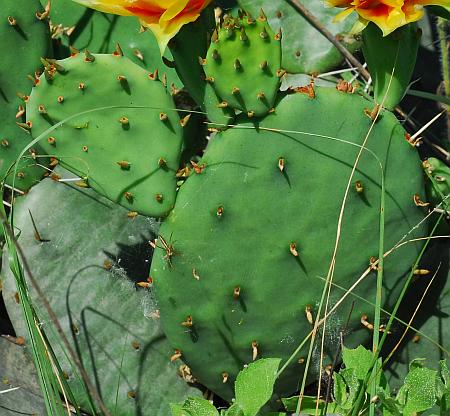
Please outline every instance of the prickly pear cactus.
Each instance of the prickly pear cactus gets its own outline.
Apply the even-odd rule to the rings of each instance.
[[[109,55],[95,55],[88,52],[56,62],[48,61],[45,73],[41,76],[39,84],[34,87],[27,105],[27,117],[32,126],[32,136],[40,140],[47,153],[57,158],[63,166],[83,178],[82,186],[90,186],[111,200],[133,211],[152,216],[165,216],[174,205],[176,188],[176,176],[183,137],[182,129],[188,118],[180,120],[170,93],[158,77],[157,71],[149,73],[118,53]]]
[[[45,415],[45,407],[36,372],[33,363],[28,354],[25,347],[15,344],[9,338],[0,338],[0,355],[2,359],[0,362],[0,379],[2,383],[2,388],[3,394],[0,395],[0,407],[2,412],[2,416],[16,416],[22,414]],[[5,393],[4,390],[10,390]]]
[[[206,82],[206,77],[202,64],[204,59],[198,59],[206,56],[209,46],[211,37],[215,27],[214,11],[209,6],[196,21],[182,27],[179,33],[169,42],[169,47],[174,59],[176,70],[189,93],[197,104],[206,114],[212,124],[208,126],[223,129],[233,121],[235,115],[234,110],[230,107],[221,105],[221,101],[217,96],[213,87],[210,83]]]
[[[434,205],[440,205],[443,210],[450,211],[450,168],[442,160],[431,157],[422,163],[425,170],[430,179],[427,185],[428,196]]]
[[[39,0],[5,0],[6,19],[0,22],[0,42],[5,62],[0,67],[0,118],[9,120],[0,132],[0,175],[4,173],[32,138],[35,142],[29,163],[33,170],[40,158],[39,144],[61,169],[17,201],[12,215],[22,249],[80,358],[109,409],[117,416],[135,414],[168,415],[169,402],[182,402],[187,394],[199,395],[178,378],[177,368],[189,383],[196,380],[226,400],[232,399],[235,379],[244,366],[260,358],[277,357],[285,363],[312,331],[326,282],[332,281],[328,309],[334,308],[317,337],[324,336],[324,361],[318,343],[312,345],[312,365],[305,381],[318,382],[319,369],[335,359],[344,335],[347,348],[368,342],[373,338],[375,306],[366,294],[374,292],[377,271],[383,270],[383,308],[390,311],[422,247],[421,238],[428,234],[423,171],[415,150],[405,139],[405,130],[385,105],[376,121],[369,100],[357,94],[349,82],[332,89],[310,85],[278,91],[285,73],[314,75],[332,70],[343,61],[338,50],[287,2],[237,0],[248,12],[239,11],[237,17],[214,14],[214,2],[141,2],[136,10],[110,0],[86,2],[95,7],[140,16],[156,34],[164,32],[164,41],[174,35],[162,60],[151,32],[142,33],[137,19],[100,13],[60,0],[34,16]],[[61,367],[67,372],[68,382],[83,411],[88,409],[84,390],[71,369],[40,300],[32,293],[36,311]],[[360,43],[349,32],[357,16],[330,25],[336,13],[316,1],[307,7],[352,52]],[[295,392],[302,377],[308,349],[306,343],[278,379],[273,400]],[[18,334],[26,335],[11,273],[6,276],[3,294]],[[425,168],[434,185],[427,197],[437,204],[449,188],[440,167],[430,160]],[[378,44],[372,47],[375,64],[368,63],[374,81],[384,40]],[[29,176],[19,169],[24,190],[38,179],[41,171]],[[167,217],[163,225],[138,215]],[[16,48],[20,70],[11,58],[11,44]],[[184,113],[181,117],[172,97],[183,89],[177,102]],[[46,71],[34,74],[41,57]],[[50,32],[55,48],[55,60],[50,55]],[[381,270],[377,257],[388,252]],[[440,329],[433,321],[424,331]],[[237,402],[227,413],[239,412]],[[416,273],[427,275],[426,264]],[[448,263],[448,257],[441,256],[439,264]],[[437,290],[446,287],[441,278]],[[24,85],[27,74],[33,83]]]
[[[256,116],[262,116],[268,113],[274,104],[279,85],[279,79],[284,73],[281,68],[281,32],[274,34],[269,26],[263,13],[257,19],[242,12],[239,17],[226,17],[220,29],[213,38],[206,57],[202,62],[207,76],[206,80],[211,83],[222,101],[220,105],[224,107],[230,106],[246,113],[251,117]]]
[[[45,179],[24,197],[17,200],[15,211],[15,226],[21,231],[19,240],[30,265],[67,336],[108,408],[116,416],[130,416],[145,411],[148,415],[165,416],[169,415],[169,402],[183,401],[187,395],[198,395],[197,390],[189,386],[178,374],[179,364],[170,362],[171,348],[161,331],[154,299],[150,291],[139,287],[136,282],[148,283],[146,277],[149,268],[148,257],[152,254],[148,241],[157,229],[157,221],[140,216],[130,218],[126,210],[97,195],[89,189],[78,192],[66,184]],[[38,296],[32,289],[32,295],[44,330],[63,370],[74,395],[83,409],[88,410],[86,394],[63,349],[58,336]],[[27,338],[27,331],[20,306],[17,302],[14,278],[5,266],[2,278],[3,296],[17,335]],[[64,178],[72,177],[62,168],[56,172]],[[41,240],[36,240],[36,230]]]
[[[48,56],[51,48],[49,28],[44,12],[38,0],[5,0],[2,4],[2,9],[0,19],[0,53],[2,57],[0,71],[0,180],[6,177],[6,183],[24,191],[39,181],[45,171],[36,165],[36,161],[43,166],[46,162],[41,156],[43,150],[37,145],[32,147],[19,163],[15,179],[11,167],[16,161],[21,152],[30,142],[29,126],[25,122],[25,106],[28,99],[28,94],[33,82],[37,82],[36,75],[41,65],[40,58]],[[13,46],[15,53],[10,53]]]
[[[233,380],[244,365],[259,357],[279,357],[286,360],[311,330],[331,261],[342,200],[357,155],[371,125],[371,120],[364,113],[368,102],[361,97],[325,88],[317,88],[313,93],[288,95],[279,102],[274,113],[257,122],[257,127],[241,118],[239,125],[216,136],[210,143],[196,173],[181,187],[175,208],[161,228],[151,272],[160,308],[163,327],[171,343],[202,383],[225,399],[232,398]],[[415,151],[405,140],[405,132],[392,114],[385,111],[371,133],[352,180],[341,227],[341,237],[336,259],[331,302],[332,307],[378,256],[381,178],[384,174],[386,190],[385,221],[385,250],[389,249],[404,238],[413,238],[425,231],[420,227],[411,233],[411,228],[423,219],[423,209],[415,205],[413,196],[424,192],[420,162]],[[346,344],[351,345],[367,341],[372,337],[367,320],[373,315],[374,307],[350,295],[330,318],[326,331],[326,353],[331,360],[347,321],[350,315]],[[385,306],[388,310],[420,249],[420,243],[403,245],[385,260]],[[307,352],[305,347],[277,382],[276,394],[287,394],[295,391]],[[366,298],[374,284],[373,270],[353,293]]]
[[[258,15],[261,9],[263,9],[273,30],[282,32],[282,67],[290,73],[305,73],[310,74],[326,72],[338,66],[342,61],[342,57],[336,48],[286,1],[258,0],[239,0],[240,6],[254,15]],[[322,1],[309,1],[304,3],[314,16],[338,38],[350,50],[355,50],[360,44],[350,32],[356,20],[353,15],[338,23],[333,21],[336,14],[335,10],[325,8]]]

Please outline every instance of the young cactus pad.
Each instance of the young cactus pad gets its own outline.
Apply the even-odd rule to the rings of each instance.
[[[179,32],[169,43],[169,47],[174,59],[176,70],[186,89],[194,100],[206,114],[209,120],[213,123],[208,127],[222,129],[233,121],[235,114],[232,108],[219,105],[221,101],[217,95],[212,85],[205,80],[206,76],[202,65],[204,61],[198,58],[206,56],[210,42],[211,36],[215,29],[215,19],[212,7],[208,7],[202,13],[199,19],[195,21],[183,26]]]
[[[152,216],[163,216],[172,208],[175,199],[176,181],[175,173],[178,167],[182,137],[182,127],[171,96],[155,72],[149,73],[118,53],[110,55],[93,55],[87,52],[56,62],[48,62],[45,73],[32,91],[27,108],[28,121],[32,123],[32,134],[34,138],[41,137],[40,142],[48,154],[57,157],[62,165],[84,179],[87,184],[111,200],[133,211]],[[64,122],[51,131],[47,130],[60,122]]]
[[[225,399],[233,398],[233,380],[244,365],[259,357],[278,357],[285,361],[311,331],[332,257],[341,206],[348,181],[358,153],[372,122],[364,113],[368,102],[362,97],[324,88],[316,88],[314,100],[306,94],[287,95],[276,107],[276,112],[259,121],[257,130],[252,123],[243,123],[214,137],[200,163],[203,167],[201,173],[193,174],[180,189],[175,208],[160,229],[160,241],[154,255],[151,274],[155,285],[164,330],[173,346],[191,368],[196,378]],[[376,274],[374,262],[379,253],[381,176],[385,176],[385,252],[407,235],[408,240],[427,232],[421,227],[412,230],[423,218],[423,209],[415,205],[413,196],[424,192],[420,162],[415,151],[404,138],[405,131],[392,114],[385,111],[372,130],[351,183],[342,224],[331,295],[330,308],[340,300],[350,286],[367,270],[374,269],[353,292],[363,299],[350,295],[329,318],[326,330],[325,363],[334,359],[343,330],[346,344],[350,346],[371,339],[370,322],[373,318]],[[402,245],[385,259],[383,302],[386,309],[391,307],[421,247],[420,242]],[[277,382],[276,394],[289,394],[295,391],[303,370],[308,347],[304,348]],[[320,348],[314,353],[311,377],[317,376]]]
[[[267,17],[268,22],[274,31],[282,30],[283,36],[281,44],[282,50],[282,67],[290,73],[303,73],[310,74],[327,72],[333,70],[342,62],[343,58],[337,48],[300,14],[289,1],[257,0],[238,0],[239,5],[250,13],[258,14],[262,7]],[[334,9],[325,7],[322,1],[315,0],[302,2],[310,12],[338,39],[351,51],[355,51],[361,44],[349,33],[358,19],[352,15],[339,22],[333,21],[336,14]]]
[[[261,116],[268,113],[274,103],[279,84],[279,78],[283,73],[280,68],[281,62],[281,33],[274,34],[267,23],[263,13],[258,19],[242,14],[240,18],[226,17],[216,36],[214,36],[203,64],[207,79],[214,87],[218,96],[223,100],[220,105],[224,107],[230,106],[245,112],[250,116]]]

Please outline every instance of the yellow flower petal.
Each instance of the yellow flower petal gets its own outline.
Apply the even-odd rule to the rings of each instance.
[[[354,11],[354,8],[352,7],[348,7],[350,8],[345,9],[339,13],[333,18],[333,22],[339,22],[343,20]]]
[[[161,17],[161,21],[169,21],[173,19],[183,11],[187,5],[189,1],[190,0],[182,0],[174,2],[170,7],[167,8],[167,9],[163,14]]]
[[[158,42],[159,47],[162,54],[165,50],[169,41],[177,34],[183,25],[195,21],[199,16],[201,11],[212,0],[191,1],[187,2],[183,0],[186,5],[175,14],[175,9],[168,9],[167,14],[164,13],[157,24],[143,21],[141,23],[152,30]],[[201,7],[189,7],[192,6],[198,6],[201,2]],[[169,20],[168,16],[173,16]]]
[[[351,29],[349,33],[351,35],[355,35],[360,33],[365,29],[369,22],[361,17],[359,17],[359,18],[355,23]]]
[[[347,7],[351,6],[352,0],[325,0],[325,6],[330,7]]]
[[[370,9],[358,9],[358,14],[363,18],[367,20],[375,23],[382,31],[384,36],[388,35],[394,31],[399,27],[407,23],[405,15],[401,9],[391,9],[388,13],[384,14],[375,13]]]
[[[138,17],[143,25],[151,29],[157,39],[161,52],[163,52],[171,38],[175,36],[183,25],[195,21],[199,16],[201,12],[212,0],[109,0],[73,0],[85,6],[104,12],[128,16],[133,15]]]
[[[74,0],[75,2],[87,7],[103,12],[121,15],[132,15],[132,13],[126,10],[124,6],[130,3],[125,0],[120,1],[116,0]]]

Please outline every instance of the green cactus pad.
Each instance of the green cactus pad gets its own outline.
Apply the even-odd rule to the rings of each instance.
[[[89,189],[79,192],[66,184],[45,179],[23,198],[18,198],[14,211],[15,225],[20,231],[19,241],[30,266],[68,338],[111,413],[116,416],[146,414],[154,416],[168,416],[170,403],[183,401],[188,396],[197,396],[199,391],[187,384],[178,374],[180,363],[170,362],[171,347],[161,331],[155,302],[150,289],[141,289],[134,282],[145,282],[149,267],[148,258],[152,251],[148,241],[158,228],[156,221],[140,216],[130,219],[126,210],[99,196]],[[62,347],[61,342],[41,301],[34,290],[30,288],[33,301],[45,332],[62,368],[68,375],[68,382],[80,406],[89,411],[86,394]],[[3,296],[17,335],[28,339],[21,306],[16,301],[16,288],[14,278],[5,263],[3,270]],[[37,242],[30,212],[42,241]],[[58,168],[57,173],[66,178],[72,176],[66,171]]]
[[[426,181],[427,203],[429,203],[432,208],[437,208],[436,212],[431,217],[430,223],[432,227],[438,220],[439,222],[438,228],[435,233],[439,235],[448,235],[450,232],[450,167],[444,162],[436,158],[431,157],[423,162],[423,167],[428,180]]]
[[[14,178],[13,171],[9,169],[16,161],[21,152],[31,142],[31,137],[26,130],[24,108],[35,77],[35,74],[41,67],[40,57],[48,57],[51,47],[49,28],[44,14],[42,20],[37,18],[36,13],[44,13],[38,0],[5,0],[2,4],[2,9],[0,23],[0,54],[2,58],[0,65],[0,177],[1,182],[7,175],[6,182],[25,192],[28,189],[42,178],[45,170],[35,165],[37,160],[40,164],[45,164],[45,160],[39,157],[43,150],[38,146],[33,146],[32,153],[34,160],[28,151],[24,159],[20,161],[17,170],[18,175]],[[21,123],[25,130],[16,124]],[[14,54],[10,49],[14,47]]]
[[[343,61],[343,57],[333,45],[321,34],[286,1],[256,0],[239,0],[240,6],[251,13],[256,14],[263,9],[273,30],[277,31],[281,28],[283,37],[282,42],[282,67],[290,73],[305,73],[310,74],[326,72],[336,67]],[[342,40],[343,44],[353,52],[360,44],[349,33],[357,19],[355,15],[349,16],[344,21],[336,23],[332,20],[340,10],[333,8],[326,8],[322,1],[302,2],[314,16],[338,38]]]
[[[35,13],[44,13],[38,0],[4,0],[2,4],[2,16],[0,24],[0,31],[1,35],[0,48],[2,55],[2,62],[0,68],[0,79],[1,97],[8,103],[16,106],[24,102],[16,95],[20,93],[22,97],[29,94],[32,84],[32,80],[28,79],[27,75],[33,76],[41,66],[40,57],[47,57],[50,50],[50,39],[47,19],[39,20]],[[13,45],[15,54],[10,53]]]
[[[179,349],[196,377],[209,388],[226,399],[233,397],[233,380],[244,365],[259,357],[280,357],[285,362],[311,330],[331,261],[341,204],[356,156],[373,122],[364,113],[369,102],[361,97],[325,88],[316,88],[314,100],[306,94],[287,95],[276,107],[276,112],[253,124],[245,123],[217,135],[211,142],[199,164],[203,168],[201,173],[192,175],[180,189],[175,208],[161,228],[151,272],[155,285],[164,330],[173,346]],[[381,171],[383,165],[386,188],[385,225],[385,250],[390,249],[406,235],[408,240],[426,233],[424,227],[412,228],[423,219],[423,211],[413,203],[414,193],[423,194],[423,177],[417,153],[405,140],[405,131],[392,114],[385,111],[372,130],[351,183],[342,224],[330,305],[335,305],[378,255]],[[353,292],[367,300],[367,304],[350,295],[329,319],[326,334],[325,362],[333,360],[338,347],[341,331],[345,332],[346,345],[356,345],[372,338],[372,332],[360,322],[365,314],[373,322],[376,273],[372,271]],[[383,304],[389,310],[420,249],[420,243],[409,243],[386,257]],[[276,394],[289,394],[296,390],[304,366],[296,361],[308,354],[305,346],[278,381]],[[316,347],[313,357],[311,380],[317,373],[319,351]]]
[[[427,174],[430,175],[430,180],[427,184],[428,195],[434,205],[442,205],[442,209],[450,212],[450,167],[442,161],[436,158],[430,157],[423,164]]]
[[[221,102],[211,84],[205,82],[205,74],[202,66],[199,61],[199,57],[206,56],[210,42],[211,36],[215,28],[215,22],[214,13],[211,6],[205,9],[196,21],[183,26],[180,31],[169,43],[170,50],[175,60],[175,64],[176,70],[189,93],[194,100],[206,114],[210,122],[209,127],[223,129],[234,120],[235,113],[231,107],[222,108],[219,104]]]
[[[46,164],[47,158],[43,157],[43,151],[40,146],[33,146],[22,158],[18,163],[17,168],[17,174],[14,178],[14,170],[17,159],[22,151],[30,142],[32,138],[30,134],[18,127],[14,118],[13,111],[7,111],[14,109],[10,106],[5,106],[0,111],[0,119],[5,120],[0,127],[0,181],[5,180],[6,184],[22,191],[25,192],[31,187],[38,183],[45,174],[45,170],[37,164]],[[5,117],[3,118],[4,113],[6,113]]]
[[[373,81],[373,94],[375,102],[392,111],[401,101],[410,87],[411,78],[414,70],[421,39],[422,31],[414,24],[407,25],[398,29],[395,34],[384,36],[382,30],[375,23],[370,22],[362,33],[363,43],[362,51]],[[396,62],[403,63],[397,66]],[[383,53],[376,52],[382,50]]]
[[[283,73],[280,67],[281,59],[280,34],[274,34],[267,23],[264,14],[257,19],[243,14],[240,18],[226,17],[216,36],[212,40],[206,58],[203,63],[207,81],[212,84],[217,94],[222,100],[222,105],[231,107],[242,111],[251,116],[261,116],[267,114],[274,104],[281,77]]]
[[[33,123],[32,131],[33,137],[42,137],[41,143],[47,153],[58,158],[62,165],[84,179],[87,184],[111,200],[133,211],[152,216],[164,216],[173,207],[176,190],[176,177],[183,134],[179,119],[169,92],[153,73],[149,73],[120,55],[102,55],[81,54],[55,63],[49,63],[48,69],[32,92],[27,108],[27,118]],[[46,130],[71,116],[75,116],[50,132]],[[94,111],[109,106],[118,107]]]

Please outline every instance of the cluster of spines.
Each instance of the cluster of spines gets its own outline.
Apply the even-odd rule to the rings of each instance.
[[[55,77],[56,73],[64,73],[66,68],[54,59],[42,59],[44,66],[44,73],[47,80],[50,81]],[[157,70],[147,74],[149,80],[154,81],[159,81],[166,88],[167,93],[174,94],[173,88],[169,91],[167,87],[167,78],[164,74],[161,79]],[[126,76],[118,74],[116,79],[126,93],[130,93],[130,88]],[[128,130],[130,126],[130,121],[128,117],[124,116],[118,119],[124,130]],[[95,62],[95,55],[91,54],[87,49],[84,53],[84,62],[89,63]],[[49,119],[46,107],[41,103],[38,107],[38,114],[45,118]],[[190,119],[191,115],[190,113],[178,121],[181,127],[185,127]],[[123,57],[123,52],[118,44],[112,56]],[[168,121],[168,115],[164,112],[159,112],[159,119],[162,123]],[[83,93],[88,87],[85,82],[79,82],[78,89]],[[129,169],[129,165],[126,161],[116,162],[123,169]],[[32,121],[28,120],[22,127],[30,131],[32,127]],[[158,167],[165,167],[165,159],[161,156],[158,160]],[[60,104],[64,104],[64,95],[59,95],[56,100]],[[52,145],[56,145],[56,139],[50,136],[47,141]],[[72,48],[71,58],[77,56],[80,52]],[[40,73],[35,73],[36,81],[33,86],[38,86]],[[29,96],[24,96],[23,99],[26,104],[29,100]],[[84,152],[88,151],[87,146],[81,146]]]
[[[238,56],[231,62],[222,63],[222,57],[219,49],[215,47],[219,40],[219,31],[225,32],[225,38],[231,40],[238,36],[241,43],[249,46],[250,41],[244,25],[255,25],[257,21],[263,23],[267,23],[267,19],[262,9],[261,9],[259,17],[256,19],[246,12],[239,10],[238,19],[227,15],[222,21],[220,25],[214,32],[212,36],[210,49],[212,52],[208,54],[208,58],[199,57],[199,61],[202,66],[207,66],[208,59],[212,59],[215,63],[220,64],[229,65],[237,75],[243,71],[243,65]],[[259,66],[259,71],[268,75],[275,73],[278,78],[283,77],[286,72],[277,65],[274,69],[272,63],[269,63],[267,59],[264,59],[259,62],[254,64]],[[226,94],[230,94],[241,104],[240,106],[246,109],[247,115],[250,118],[254,117],[256,113],[252,108],[246,108],[245,99],[242,95],[239,87],[231,83],[231,87]],[[270,105],[266,92],[262,89],[255,93],[255,97],[248,97],[266,105],[268,113],[274,110]],[[270,35],[264,25],[258,36],[262,42],[269,42]],[[217,106],[220,108],[226,108],[231,105],[227,99],[223,99]],[[216,81],[215,77],[208,74],[205,78],[206,82],[215,85]],[[282,35],[280,29],[273,37],[275,41],[281,41]]]
[[[64,63],[53,59],[42,59],[45,79],[50,86],[57,75],[67,73]],[[40,117],[51,125],[55,124],[55,116],[51,114],[52,110],[41,102],[36,100],[32,103],[35,117]],[[162,123],[168,130],[173,131],[175,120],[165,111],[152,111],[150,115],[156,118],[154,123]],[[157,82],[161,84],[168,95],[173,95],[174,91],[167,86],[167,78],[159,75],[158,70],[151,72],[146,72],[139,67],[146,78],[151,82]],[[118,86],[127,94],[131,95],[130,79],[126,73],[126,68],[114,76]],[[118,116],[116,120],[121,127],[123,131],[133,133],[133,118],[124,110],[122,115]],[[80,56],[82,62],[86,65],[91,65],[97,61],[96,55],[87,50],[81,55],[79,51],[72,48],[70,59]],[[83,95],[90,94],[90,88],[89,81],[81,78],[78,82],[73,84],[73,88]],[[46,137],[46,144],[55,150],[55,157],[58,158],[58,132],[54,131]],[[115,165],[122,171],[133,171],[133,163],[129,160],[111,160],[111,166]],[[154,169],[168,171],[167,156],[163,155],[155,156]],[[124,190],[121,197],[128,207],[136,201],[136,196],[131,190]],[[155,190],[153,198],[157,203],[162,204],[167,200],[164,190]],[[62,90],[59,95],[55,98],[57,107],[67,104],[67,98]],[[189,112],[186,116],[176,121],[182,128],[186,126],[191,116]],[[91,153],[90,145],[81,142],[79,146],[80,153]],[[124,56],[119,44],[110,56],[120,58]],[[89,187],[90,180],[88,176],[83,176],[80,186]],[[28,119],[27,124],[28,130],[32,131],[33,120]],[[87,124],[74,127],[78,129],[88,128]],[[39,89],[39,82],[35,82],[35,87]]]
[[[15,96],[24,103],[17,105],[17,110],[15,114],[15,124],[27,133],[31,131],[31,124],[25,120],[25,104],[29,101],[29,96],[21,91],[16,91]],[[23,40],[27,41],[31,40],[26,31],[26,22],[23,21],[22,11],[6,16],[7,25],[10,29],[20,35]],[[47,26],[47,20],[51,6],[47,5],[43,11],[38,10],[34,12],[35,19]],[[0,145],[3,150],[7,150],[16,147],[11,141],[15,139],[9,135],[0,136]],[[36,70],[33,74],[23,74],[23,79],[27,78],[35,85],[39,84],[40,71]],[[19,170],[17,174],[17,179],[23,179],[27,177],[27,168],[33,166],[28,163],[25,165],[19,165]],[[34,148],[30,148],[27,152],[33,161],[37,161],[39,156],[38,151]],[[31,175],[37,180],[44,172],[40,175],[30,171]],[[28,17],[34,13],[31,9]],[[41,163],[45,164],[44,160],[41,159]],[[8,9],[8,3],[4,6]],[[38,66],[39,62],[36,62],[36,67]],[[13,99],[8,97],[8,101]],[[22,191],[16,189],[17,191],[22,192]],[[36,39],[40,41],[43,39]],[[33,60],[29,60],[31,63]]]

